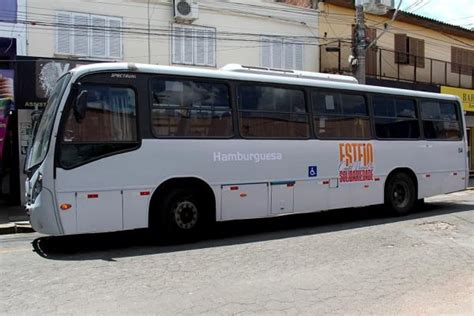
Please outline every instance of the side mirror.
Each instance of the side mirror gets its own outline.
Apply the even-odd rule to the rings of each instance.
[[[84,119],[86,115],[87,103],[87,97],[88,95],[87,90],[82,90],[75,100],[74,107],[73,107],[75,119],[79,123]]]

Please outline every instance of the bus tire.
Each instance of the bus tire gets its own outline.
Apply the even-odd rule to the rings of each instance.
[[[170,191],[162,200],[157,211],[159,212],[157,227],[159,235],[166,238],[177,239],[185,239],[194,238],[202,233],[207,222],[207,217],[205,213],[205,204],[203,200],[199,198],[200,195],[187,188],[181,188]]]
[[[400,216],[406,215],[412,211],[414,207],[417,200],[416,191],[415,185],[411,177],[405,173],[401,172],[393,175],[387,180],[387,184],[385,188],[384,199],[386,208],[390,211],[393,215]]]

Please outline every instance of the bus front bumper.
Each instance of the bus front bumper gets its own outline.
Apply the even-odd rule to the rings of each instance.
[[[55,206],[53,201],[53,197],[51,193],[47,188],[43,188],[36,198],[34,202],[25,204],[25,206],[27,213],[29,216],[30,223],[34,230],[38,232],[50,235],[60,235],[61,233],[57,219],[55,215]]]

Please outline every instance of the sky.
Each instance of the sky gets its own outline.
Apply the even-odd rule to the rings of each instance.
[[[402,2],[401,9],[413,13],[451,24],[462,26],[469,29],[474,29],[474,0],[401,0]],[[395,0],[396,7],[398,5],[400,0]]]

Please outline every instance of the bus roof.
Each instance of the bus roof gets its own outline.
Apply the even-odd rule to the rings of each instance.
[[[315,76],[310,78],[282,75],[270,74],[229,70],[224,67],[220,70],[199,68],[180,66],[172,66],[154,65],[134,63],[124,63],[98,63],[78,66],[71,71],[73,75],[73,80],[89,73],[106,72],[112,72],[116,71],[123,72],[137,72],[157,74],[179,75],[183,76],[248,81],[272,83],[327,88],[350,90],[364,92],[368,92],[399,95],[405,96],[431,98],[441,99],[454,101],[459,99],[459,97],[451,95],[420,91],[359,84],[353,83],[349,80],[330,80]],[[340,76],[343,77],[351,78],[347,76]]]

